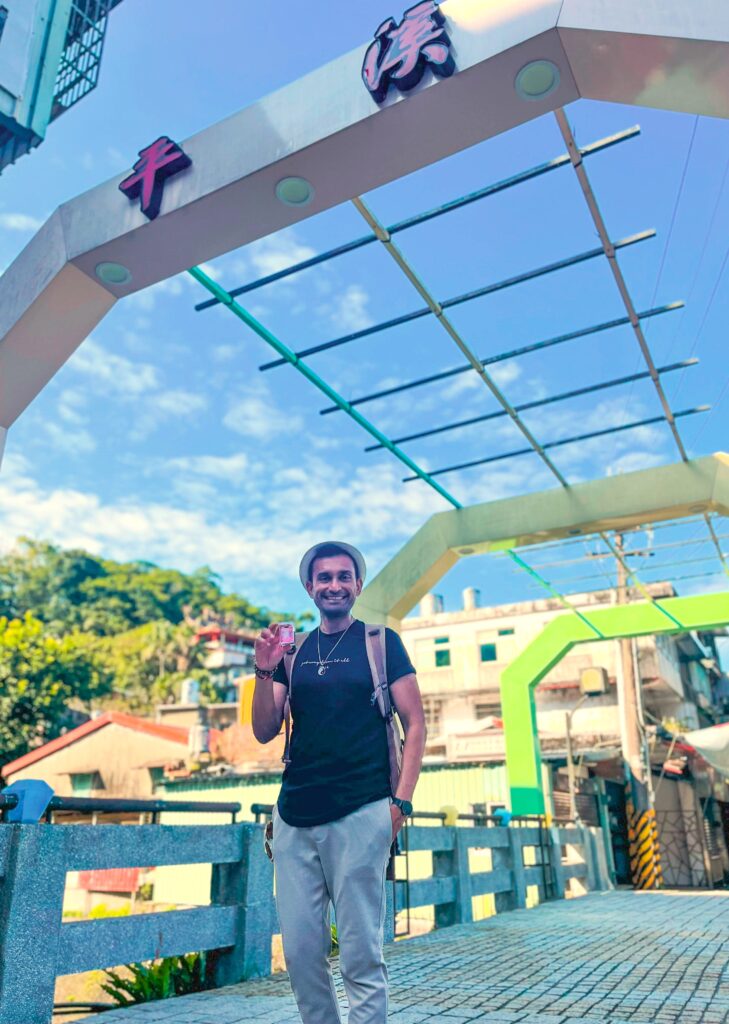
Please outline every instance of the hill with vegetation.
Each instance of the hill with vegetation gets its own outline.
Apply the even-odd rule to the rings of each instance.
[[[255,605],[239,594],[224,592],[215,573],[206,566],[188,574],[142,561],[120,563],[79,549],[63,549],[42,541],[21,538],[12,551],[0,558],[0,764],[10,760],[63,733],[94,710],[118,709],[141,715],[151,714],[157,704],[178,697],[182,678],[198,678],[204,697],[215,699],[214,680],[202,665],[204,650],[195,637],[201,625],[216,621],[230,628],[257,630],[273,621],[293,618]]]

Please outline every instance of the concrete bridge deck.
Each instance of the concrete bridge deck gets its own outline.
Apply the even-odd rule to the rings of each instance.
[[[634,893],[619,891],[552,903],[531,910],[508,912],[472,925],[455,926],[385,947],[390,977],[390,1024],[458,1024],[463,1021],[490,1024],[724,1024],[729,1021],[729,893],[665,892]],[[300,1022],[286,973],[219,990],[105,1013],[102,1024],[280,1024]],[[346,1000],[339,972],[334,968],[344,1021],[346,1017]]]

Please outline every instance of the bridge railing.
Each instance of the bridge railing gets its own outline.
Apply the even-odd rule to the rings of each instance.
[[[538,902],[610,888],[601,829],[582,826],[563,828],[513,825],[509,827],[408,827],[406,840],[408,853],[432,852],[433,874],[428,878],[396,882],[393,911],[428,906],[435,906],[435,926],[440,927],[473,921],[473,898],[492,894],[496,912],[526,908],[530,887],[538,893]],[[471,850],[490,850],[491,869],[479,871],[470,870]],[[391,914],[389,936],[393,935]]]
[[[3,823],[0,832],[0,1024],[47,1024],[51,1019],[56,976],[197,951],[214,951],[215,982],[221,985],[270,974],[272,936],[279,931],[273,895],[273,870],[263,848],[263,824],[195,825],[64,825]],[[471,920],[472,897],[493,893],[497,912],[526,907],[528,885],[539,886],[541,898],[564,897],[569,878],[577,879],[584,888],[606,888],[609,883],[596,855],[601,841],[597,828],[548,829],[532,827],[407,827],[408,850],[432,852],[432,877],[403,883],[388,884],[388,939],[392,938],[395,907],[434,905],[436,928]],[[73,871],[213,863],[210,906],[89,921],[62,922],[65,875]],[[491,850],[491,870],[469,871],[469,849]]]

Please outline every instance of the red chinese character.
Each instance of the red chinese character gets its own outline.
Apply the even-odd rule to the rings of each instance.
[[[449,77],[455,69],[455,63],[450,52],[450,40],[444,28],[445,19],[434,0],[425,0],[406,10],[399,26],[392,17],[382,23],[375,33],[374,41],[367,49],[362,68],[362,76],[368,89],[378,103],[384,102],[390,84],[394,84],[400,91],[406,91],[414,87],[421,79],[426,66],[430,64],[434,73],[440,77]]]
[[[132,174],[120,183],[119,188],[130,200],[141,196],[141,211],[151,220],[156,218],[159,212],[166,179],[191,165],[191,160],[178,145],[166,136],[162,136],[150,145],[139,152],[139,159],[134,165]]]

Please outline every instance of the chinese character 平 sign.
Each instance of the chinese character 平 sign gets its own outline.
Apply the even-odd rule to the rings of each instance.
[[[383,103],[391,84],[402,92],[410,90],[419,83],[427,65],[438,77],[449,77],[455,71],[455,63],[450,50],[451,42],[444,27],[445,19],[434,0],[425,0],[405,11],[401,23],[397,24],[393,18],[389,18],[382,23],[375,33],[374,40],[367,49],[362,68],[362,76],[368,90],[378,103]]]
[[[163,136],[139,152],[139,158],[133,167],[133,173],[119,184],[119,189],[130,199],[140,198],[141,211],[150,220],[155,219],[159,213],[165,182],[168,178],[191,165],[191,160],[178,145],[166,136]]]

